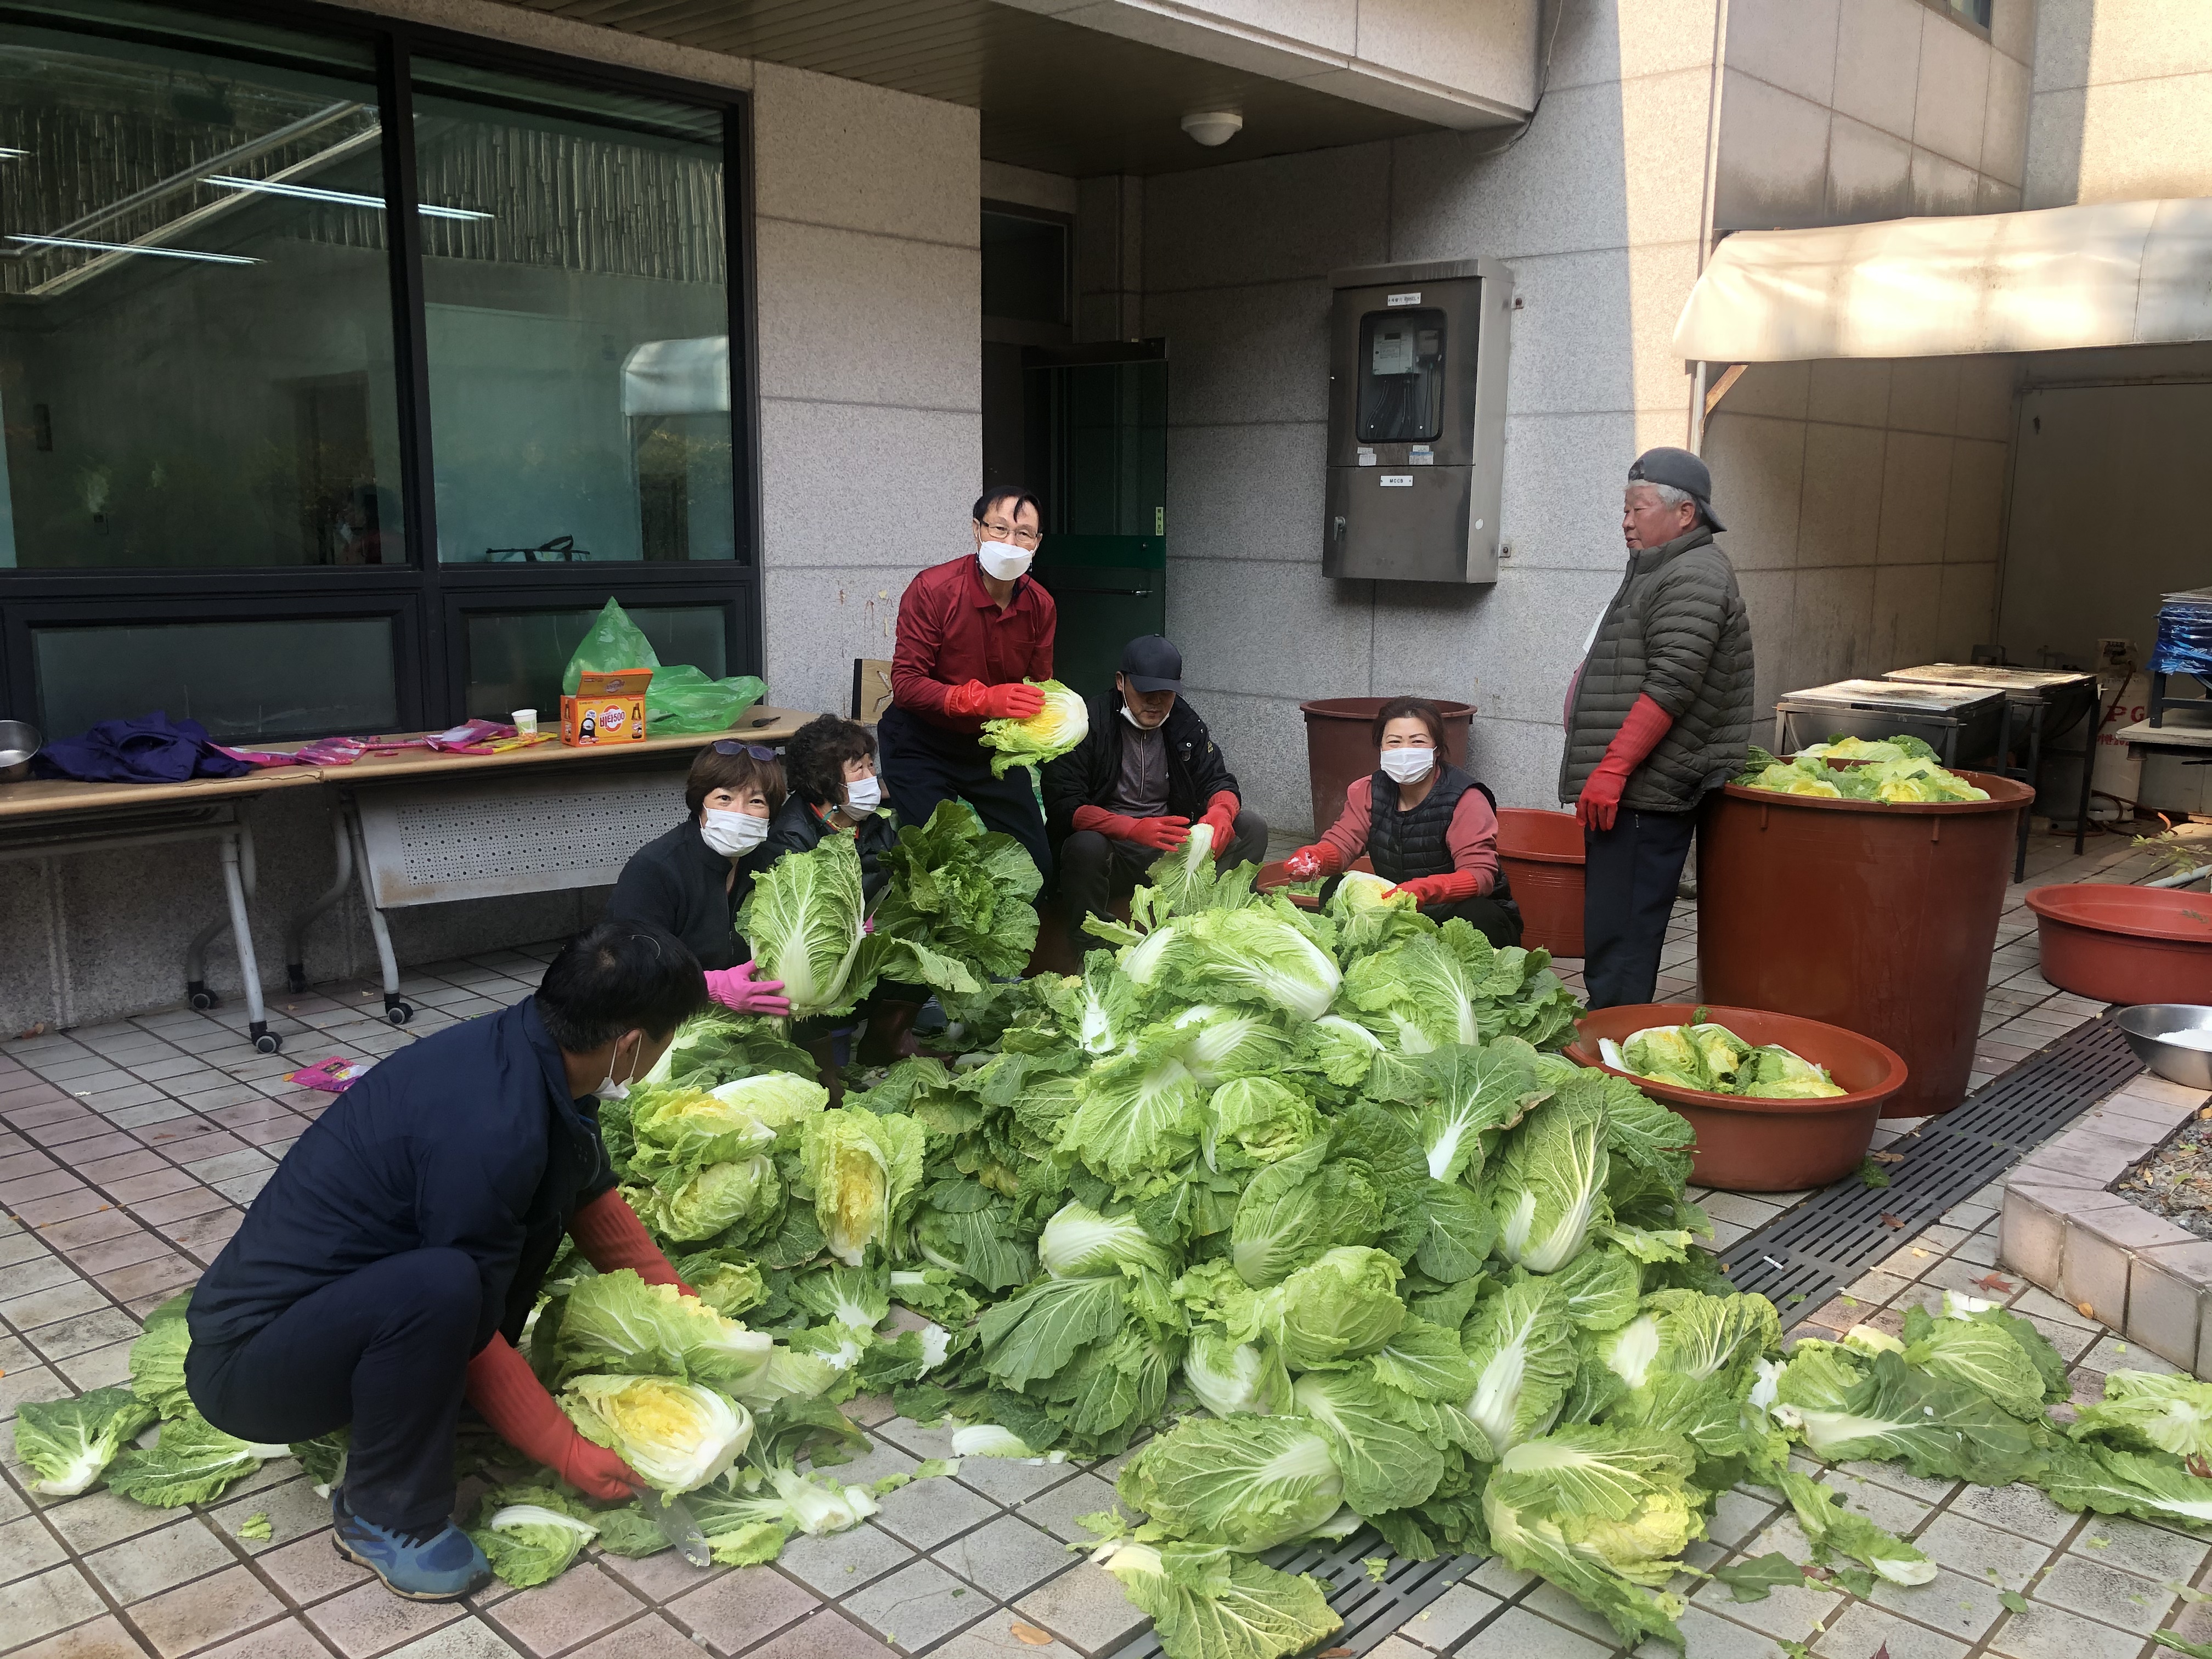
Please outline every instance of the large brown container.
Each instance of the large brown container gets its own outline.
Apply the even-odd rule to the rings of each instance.
[[[1503,806],[1498,810],[1499,862],[1522,915],[1523,946],[1547,950],[1553,957],[1580,958],[1584,955],[1583,930],[1585,859],[1583,832],[1574,813]]]
[[[1304,702],[1300,706],[1305,718],[1315,836],[1323,833],[1340,817],[1350,782],[1376,771],[1379,761],[1371,732],[1373,719],[1389,699],[1378,697],[1340,697]],[[1438,701],[1445,719],[1445,760],[1464,766],[1468,728],[1476,708],[1465,702]]]
[[[1910,1068],[1908,1083],[1883,1106],[1883,1116],[1913,1117],[1943,1113],[1961,1103],[1966,1091],[1997,924],[2014,850],[2016,815],[2033,797],[2026,785],[1988,774],[1960,773],[1991,796],[1984,802],[1889,804],[1793,796],[1728,785],[1717,795],[1698,831],[1699,997],[1708,1001],[1796,1014],[1865,1035],[1896,1051]]]

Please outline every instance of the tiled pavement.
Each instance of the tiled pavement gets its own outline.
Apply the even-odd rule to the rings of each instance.
[[[31,1497],[7,1426],[16,1403],[118,1381],[143,1315],[196,1278],[324,1097],[286,1085],[281,1074],[332,1053],[366,1058],[512,1000],[530,988],[549,950],[500,953],[411,972],[402,989],[421,1012],[404,1031],[384,1025],[374,988],[337,987],[272,1006],[287,1053],[258,1055],[231,1015],[181,1012],[0,1045],[0,1651],[11,1659],[202,1655],[234,1659],[665,1658],[705,1650],[723,1659],[856,1659],[890,1654],[1073,1656],[1106,1653],[1140,1625],[1109,1577],[1066,1552],[1076,1516],[1108,1504],[1114,1468],[966,1460],[957,1477],[903,1487],[864,1528],[794,1545],[775,1567],[697,1571],[668,1553],[638,1563],[593,1555],[549,1585],[440,1607],[393,1599],[331,1551],[325,1508],[289,1460],[279,1460],[205,1510],[151,1511],[100,1492],[65,1501]],[[1826,1659],[2148,1659],[2147,1632],[2168,1625],[2192,1641],[2212,1638],[2212,1604],[2187,1599],[2208,1575],[2204,1542],[2124,1520],[2064,1516],[2030,1490],[1959,1488],[1871,1465],[1830,1474],[1854,1504],[1919,1542],[1945,1569],[1934,1585],[1856,1599],[1796,1589],[1743,1605],[1707,1584],[1682,1623],[1694,1659],[1766,1659],[1785,1638]],[[1509,1650],[1516,1659],[1602,1659],[1616,1647],[1608,1632],[1560,1591],[1489,1561],[1376,1650],[1388,1657]],[[1984,1189],[1873,1266],[1847,1296],[1809,1314],[1801,1330],[1897,1322],[1904,1306],[1948,1285],[1984,1296],[1995,1259],[1995,1189]],[[2034,972],[2033,928],[2014,890],[1985,1005],[1982,1067],[1993,1075],[2098,1009],[2054,992]],[[2001,1296],[2060,1343],[2086,1395],[2111,1368],[2169,1369],[2025,1286]],[[1762,1492],[1729,1493],[1692,1560],[1710,1566],[1730,1552],[1804,1553],[1794,1522]],[[853,1473],[872,1478],[945,1451],[944,1438],[860,1401],[878,1447]],[[2143,878],[2148,861],[2094,845],[2077,866],[2055,841],[2033,851],[2031,881]],[[1705,1196],[1723,1243],[1760,1224],[1799,1194]],[[1693,994],[1694,912],[1686,903],[1674,918],[1660,995]],[[274,1523],[267,1543],[239,1539],[238,1524],[259,1511]],[[2029,1612],[2005,1613],[1998,1589],[2024,1591]]]

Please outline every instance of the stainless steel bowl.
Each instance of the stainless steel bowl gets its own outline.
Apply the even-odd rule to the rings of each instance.
[[[13,782],[27,775],[31,759],[41,745],[43,739],[38,729],[26,722],[10,720],[0,720],[0,782]]]
[[[2185,1030],[2212,1033],[2212,1006],[2181,1004],[2147,1004],[2129,1007],[2114,1017],[2134,1052],[2157,1074],[2189,1088],[2212,1090],[2212,1053],[2166,1040],[2171,1033]]]

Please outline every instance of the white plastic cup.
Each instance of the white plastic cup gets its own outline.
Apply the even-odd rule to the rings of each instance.
[[[538,729],[538,712],[535,708],[514,710],[509,717],[519,735],[535,734]]]

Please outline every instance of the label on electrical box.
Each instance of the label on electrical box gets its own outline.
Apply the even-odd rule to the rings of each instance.
[[[1413,465],[1434,465],[1434,459],[1432,447],[1424,445],[1413,447],[1408,453],[1407,464]]]
[[[1383,487],[1412,487],[1414,481],[1411,474],[1386,474],[1380,477],[1379,483]]]
[[[1419,291],[1391,294],[1387,296],[1386,307],[1392,307],[1419,306],[1423,296]]]
[[[1378,464],[1376,453],[1372,448],[1362,447],[1357,453],[1357,465],[1363,467],[1373,467]]]

